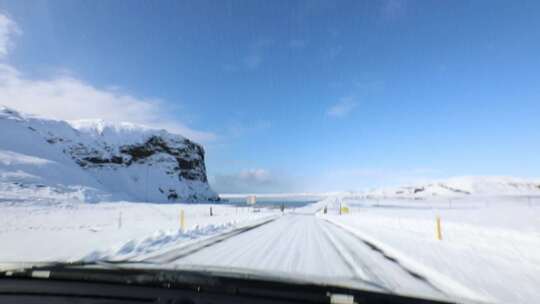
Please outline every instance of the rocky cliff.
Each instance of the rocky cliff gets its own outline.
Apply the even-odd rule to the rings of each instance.
[[[128,200],[158,202],[178,202],[215,201],[220,199],[211,189],[208,184],[205,165],[205,153],[202,146],[184,137],[161,130],[157,130],[128,123],[110,123],[99,120],[72,121],[68,122],[38,118],[19,113],[9,108],[0,107],[0,181],[3,185],[16,183],[28,189],[38,185],[42,188],[50,188],[54,192],[62,192],[74,189],[85,194],[77,198],[94,201],[105,200]],[[24,162],[25,157],[34,159],[34,162]],[[8,154],[12,161],[6,161]]]

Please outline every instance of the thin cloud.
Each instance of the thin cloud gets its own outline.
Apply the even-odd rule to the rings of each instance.
[[[266,49],[274,45],[274,41],[272,39],[264,38],[260,38],[250,43],[248,47],[248,51],[247,55],[243,57],[242,62],[243,67],[249,70],[254,70],[259,68],[262,64],[264,60],[264,54]]]
[[[223,65],[222,66],[223,70],[227,72],[236,72],[240,69],[239,68],[237,65],[233,64],[225,64]]]
[[[426,182],[435,180],[444,176],[443,172],[428,168],[397,168],[393,169],[385,168],[343,168],[322,172],[319,176],[319,180],[312,181],[312,184],[317,185],[324,191],[361,191],[373,188],[396,186]]]
[[[28,113],[46,117],[66,120],[89,119],[101,119],[118,122],[127,121],[152,127],[166,129],[171,132],[180,134],[197,141],[211,141],[217,136],[210,132],[195,130],[183,124],[178,122],[167,114],[167,109],[162,100],[151,98],[140,98],[125,92],[117,88],[105,89],[98,88],[75,77],[68,74],[55,75],[46,79],[31,79],[26,77],[15,67],[8,64],[0,64],[0,104]],[[12,42],[10,32],[16,27],[11,20],[4,15],[0,15],[0,32],[0,55]],[[9,40],[2,40],[2,37],[6,38]]]
[[[294,39],[289,42],[289,47],[293,49],[301,49],[305,47],[306,45],[306,41],[304,40],[298,39]]]
[[[332,60],[338,57],[343,51],[343,46],[339,45],[335,46],[333,46],[328,49],[328,51],[327,55],[330,60]]]
[[[271,126],[271,123],[267,121],[252,121],[232,120],[226,128],[226,134],[233,138],[241,137],[241,136],[257,134],[262,131],[268,130]]]
[[[362,93],[366,94],[379,92],[383,91],[385,87],[385,83],[383,81],[379,80],[373,80],[369,81],[358,81],[354,83],[354,86]]]
[[[249,47],[253,50],[262,50],[271,46],[274,45],[274,41],[273,39],[265,38],[259,38],[252,42]]]
[[[406,2],[403,0],[386,0],[382,2],[381,13],[382,17],[385,19],[397,19],[405,15],[406,11]]]
[[[292,190],[292,184],[287,177],[281,175],[277,175],[267,170],[258,168],[259,169],[249,169],[243,170],[237,173],[217,175],[213,178],[212,188],[221,193],[261,193],[284,192]]]
[[[14,36],[21,34],[21,30],[18,27],[16,23],[7,16],[1,13],[0,14],[0,59],[5,58],[9,52],[9,49],[13,47],[13,40]]]
[[[253,54],[246,56],[244,59],[244,63],[247,68],[251,69],[255,69],[259,67],[261,65],[262,61],[262,56],[258,54]]]
[[[348,115],[354,110],[357,108],[358,104],[354,98],[350,97],[344,97],[346,98],[342,98],[335,104],[327,110],[326,114],[331,117],[335,118],[339,118],[344,117]]]

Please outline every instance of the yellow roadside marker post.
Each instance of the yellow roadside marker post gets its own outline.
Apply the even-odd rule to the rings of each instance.
[[[438,240],[442,240],[441,223],[440,217],[438,215],[436,218],[436,236]]]
[[[185,210],[181,209],[180,214],[180,228],[182,232],[185,230],[185,220],[184,211]]]

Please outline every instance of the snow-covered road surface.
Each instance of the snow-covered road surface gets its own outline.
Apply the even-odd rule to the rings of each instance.
[[[275,220],[248,230],[206,243],[199,247],[179,248],[157,255],[149,260],[184,265],[212,266],[241,268],[294,274],[308,277],[327,278],[328,283],[343,280],[350,280],[372,285],[395,293],[418,295],[426,297],[439,297],[443,294],[425,278],[401,265],[398,261],[387,256],[371,244],[367,244],[357,237],[337,226],[313,215],[287,214]]]

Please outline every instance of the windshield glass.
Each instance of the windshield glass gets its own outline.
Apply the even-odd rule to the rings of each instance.
[[[244,274],[251,273],[279,280],[294,279],[417,297],[505,303],[540,303],[540,181],[539,177],[540,81],[540,3],[536,1],[268,1],[0,1],[0,262],[69,262],[124,261],[150,263],[157,268],[197,269]]]

